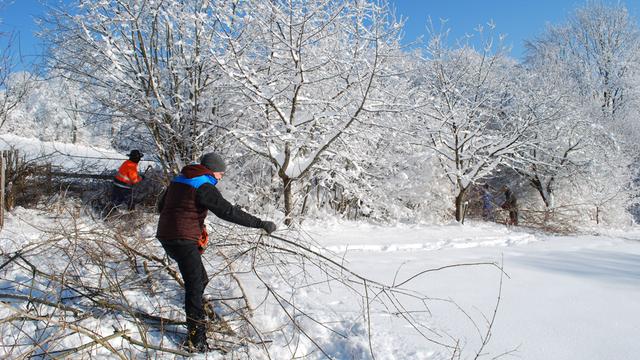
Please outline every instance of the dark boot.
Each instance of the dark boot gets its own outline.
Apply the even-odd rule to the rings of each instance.
[[[205,325],[201,324],[195,325],[188,324],[188,336],[183,346],[187,351],[194,353],[206,353],[209,349],[206,337],[206,330]]]
[[[204,310],[209,320],[207,326],[209,332],[217,333],[227,335],[235,335],[235,333],[225,319],[222,318],[215,310],[215,305],[213,301],[208,297],[204,297],[203,300]]]

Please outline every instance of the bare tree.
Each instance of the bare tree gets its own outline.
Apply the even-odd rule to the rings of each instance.
[[[590,202],[592,195],[606,193],[603,197],[609,200],[624,201],[633,187],[630,174],[623,168],[630,166],[637,153],[637,121],[633,114],[638,107],[634,92],[638,74],[640,69],[637,65],[640,54],[640,28],[623,5],[608,5],[598,1],[592,1],[572,13],[567,22],[559,25],[550,25],[541,36],[527,43],[526,67],[531,71],[532,79],[523,84],[529,94],[533,95],[538,99],[528,96],[528,111],[546,119],[537,130],[536,137],[546,137],[535,151],[529,151],[528,156],[536,163],[525,166],[516,166],[539,192],[547,208],[554,207],[553,194],[554,188],[561,182],[579,188],[587,188],[592,194],[585,194],[584,200]],[[605,167],[627,177],[624,182],[604,182],[600,174]]]
[[[554,207],[554,193],[560,181],[586,176],[591,158],[587,155],[594,149],[598,131],[592,128],[587,115],[579,106],[580,100],[573,89],[573,82],[562,69],[553,64],[543,63],[536,63],[514,69],[514,100],[511,109],[513,116],[528,120],[536,125],[531,128],[528,138],[532,140],[518,152],[510,156],[509,165],[525,179],[538,192],[547,210]]]
[[[605,119],[619,118],[619,113],[631,99],[627,95],[631,86],[630,80],[637,69],[640,41],[640,32],[637,24],[623,5],[608,5],[598,1],[590,1],[583,7],[576,9],[565,24],[555,26],[551,24],[540,37],[527,43],[529,60],[544,57],[560,66],[565,66],[571,69],[571,75],[578,85],[575,90],[584,96],[592,99],[601,110]]]

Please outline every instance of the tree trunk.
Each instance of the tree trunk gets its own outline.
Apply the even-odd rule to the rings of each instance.
[[[462,223],[464,219],[464,200],[466,193],[467,189],[461,189],[455,199],[455,211],[456,221]]]
[[[304,217],[306,210],[308,200],[310,196],[311,189],[311,185],[307,185],[305,190],[304,193],[304,198],[301,211],[300,214],[303,218]]]
[[[551,191],[552,191],[550,187],[551,186],[550,182],[547,187],[547,191],[543,188],[543,184],[537,176],[532,179],[530,179],[530,182],[533,187],[537,190],[541,197],[544,203],[546,208],[549,209],[551,206],[551,195],[552,197]]]
[[[285,219],[284,221],[285,225],[290,226],[293,220],[293,215],[292,190],[293,180],[284,174],[280,174],[280,176],[283,181],[284,209],[285,207]]]

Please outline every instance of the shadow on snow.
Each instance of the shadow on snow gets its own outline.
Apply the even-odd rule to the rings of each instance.
[[[640,286],[640,254],[631,254],[622,252],[585,250],[577,250],[579,251],[561,252],[548,252],[537,255],[520,257],[512,260],[527,266],[541,269],[547,271],[567,274],[572,276],[588,278],[596,280],[605,281],[611,284],[615,283]]]

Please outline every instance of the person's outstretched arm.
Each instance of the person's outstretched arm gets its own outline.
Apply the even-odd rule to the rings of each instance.
[[[210,184],[205,184],[196,189],[196,198],[198,203],[212,212],[218,217],[224,220],[247,227],[259,228],[263,228],[269,233],[275,230],[275,224],[269,221],[264,221],[244,211],[239,206],[234,206],[225,199],[217,188]]]

